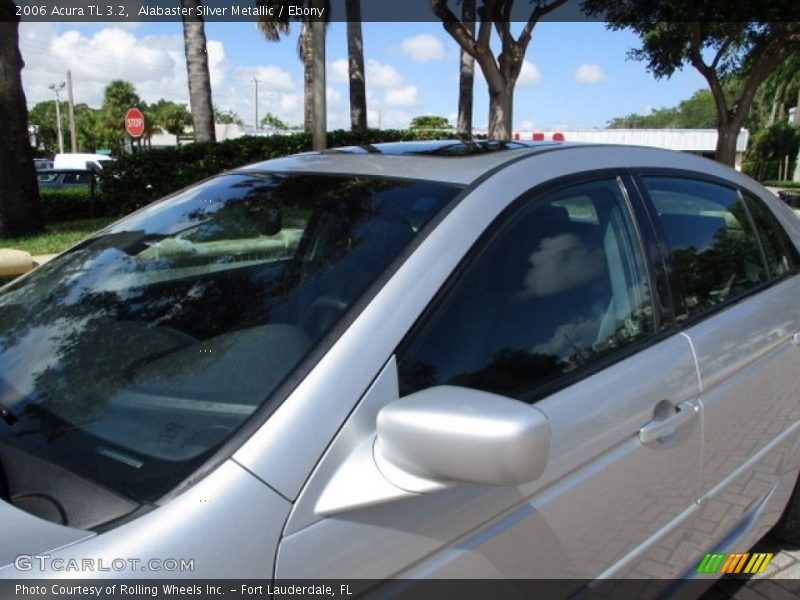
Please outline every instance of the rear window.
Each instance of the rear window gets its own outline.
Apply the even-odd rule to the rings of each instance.
[[[132,215],[8,287],[0,295],[0,403],[10,417],[0,421],[0,441],[35,454],[140,501],[154,501],[186,478],[241,426],[270,396],[442,207],[460,191],[457,187],[432,183],[370,178],[276,174],[233,175],[213,179]]]

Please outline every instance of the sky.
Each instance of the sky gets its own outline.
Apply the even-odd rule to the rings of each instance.
[[[518,130],[604,127],[611,118],[675,105],[706,85],[695,69],[687,68],[668,79],[655,80],[643,63],[627,60],[626,52],[637,45],[637,37],[626,31],[609,32],[602,23],[572,22],[542,22],[535,28],[515,94],[513,126]],[[181,22],[160,23],[21,23],[20,44],[24,61],[23,82],[29,108],[41,101],[55,99],[48,84],[64,82],[66,70],[71,69],[76,102],[99,107],[104,87],[113,79],[130,80],[144,101],[154,102],[161,98],[188,104],[188,96]],[[438,22],[418,23],[363,23],[369,126],[387,128],[405,128],[415,115],[436,114],[457,122],[459,48]],[[295,49],[299,27],[293,24],[291,34],[279,43],[266,42],[253,23],[206,23],[213,102],[219,109],[235,111],[249,126],[254,121],[253,78],[259,79],[259,119],[269,111],[291,125],[302,123],[303,71]],[[328,129],[349,128],[349,96],[347,82],[346,23],[333,23],[329,26],[326,46],[328,114]],[[473,121],[475,128],[486,128],[489,96],[477,64]]]

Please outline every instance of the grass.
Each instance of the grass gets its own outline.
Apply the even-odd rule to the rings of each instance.
[[[769,186],[791,189],[795,189],[800,188],[800,182],[788,181],[768,180],[770,181],[764,181],[762,185]]]
[[[33,255],[50,254],[60,253],[117,219],[114,218],[97,218],[50,224],[44,234],[19,238],[0,238],[0,248],[11,248],[26,251]]]

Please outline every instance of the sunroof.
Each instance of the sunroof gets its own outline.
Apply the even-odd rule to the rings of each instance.
[[[445,157],[472,156],[502,151],[523,149],[532,147],[532,145],[515,141],[504,142],[494,141],[478,141],[440,140],[433,141],[393,142],[362,146],[352,146],[333,149],[325,152],[332,153],[365,154],[377,154],[401,156],[434,156]]]

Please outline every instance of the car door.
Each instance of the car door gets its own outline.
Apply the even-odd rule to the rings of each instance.
[[[704,432],[699,526],[694,533],[697,545],[714,548],[724,544],[731,551],[745,552],[779,517],[796,473],[796,447],[800,401],[800,351],[794,334],[800,330],[800,279],[796,275],[799,262],[797,250],[763,201],[723,181],[706,181],[669,173],[644,174],[640,180],[658,216],[656,220],[671,254],[676,316],[694,346],[701,378]],[[780,490],[781,476],[789,473],[789,479]]]
[[[699,384],[690,346],[685,336],[668,334],[654,291],[654,283],[620,178],[606,174],[602,177],[532,191],[510,206],[487,230],[402,342],[349,419],[304,489],[288,522],[276,564],[277,577],[589,578],[621,574],[670,578],[686,568],[687,553],[675,552],[687,539],[698,484],[701,435],[698,402]],[[387,405],[446,385],[457,395],[463,390],[478,390],[517,401],[546,420],[549,433],[544,469],[537,479],[515,485],[488,485],[467,481],[431,482],[429,489],[411,491],[389,483],[375,463],[376,417]]]

